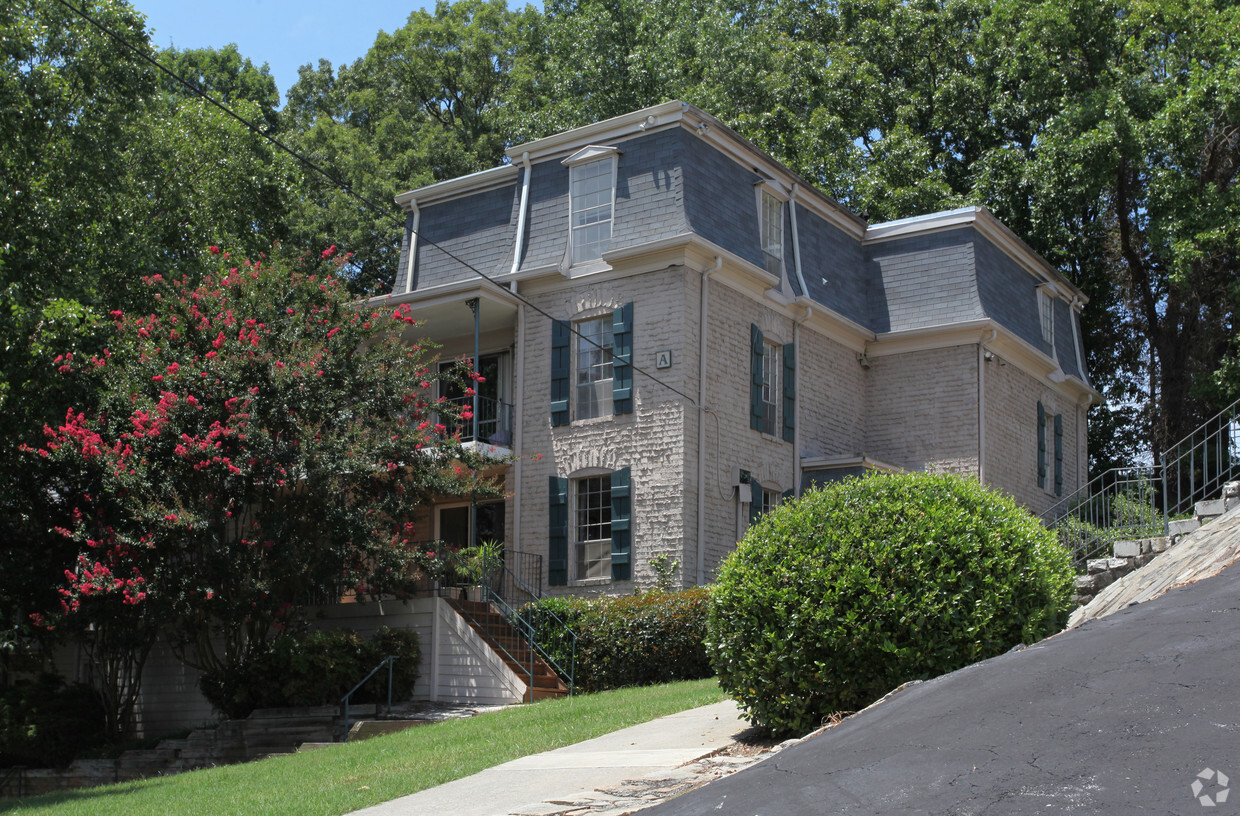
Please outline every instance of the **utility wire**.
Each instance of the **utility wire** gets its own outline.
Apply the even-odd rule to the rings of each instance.
[[[406,224],[386,207],[368,198],[300,152],[284,144],[254,123],[241,116],[226,105],[208,94],[203,88],[175,73],[145,50],[136,46],[104,24],[94,19],[83,9],[75,6],[66,0],[55,0],[61,5],[76,14],[100,32],[133,54],[150,63],[160,71],[195,95],[206,101],[278,149],[288,154],[308,168],[319,174],[366,207],[381,214],[402,230],[407,229]],[[567,326],[571,334],[600,350],[610,353],[614,362],[615,355],[596,341],[582,334],[568,321],[560,320],[519,293],[513,291],[426,236],[410,229],[420,242],[436,249],[471,272],[550,320],[560,322]],[[628,364],[631,370],[668,389],[696,407],[697,403],[694,398],[635,364],[630,360]]]

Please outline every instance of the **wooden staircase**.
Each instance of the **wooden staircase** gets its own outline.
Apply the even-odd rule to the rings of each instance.
[[[447,603],[453,608],[505,663],[511,671],[528,684],[523,702],[567,696],[569,688],[559,676],[530,645],[527,639],[514,629],[502,615],[486,602],[447,599]]]

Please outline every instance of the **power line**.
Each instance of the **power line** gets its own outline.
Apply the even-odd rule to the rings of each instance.
[[[150,63],[160,71],[195,95],[203,99],[278,149],[288,154],[308,168],[322,176],[365,206],[381,214],[402,230],[407,228],[404,222],[384,206],[355,191],[351,186],[296,150],[284,144],[254,123],[241,116],[226,105],[211,96],[199,86],[175,73],[143,49],[139,48],[101,22],[97,21],[84,11],[65,0],[55,1],[79,16],[89,24],[133,54]],[[410,229],[420,242],[436,249],[471,272],[550,320],[562,322],[573,335],[598,349],[615,355],[596,341],[582,334],[568,321],[560,320],[519,293],[513,291],[426,236]],[[635,364],[630,360],[628,364],[631,370],[668,389],[696,406],[697,402],[694,398]]]

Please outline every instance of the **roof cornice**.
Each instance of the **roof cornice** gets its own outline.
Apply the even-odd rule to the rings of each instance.
[[[517,165],[505,165],[418,188],[395,196],[395,202],[406,211],[411,211],[417,207],[466,193],[477,193],[515,182],[518,172]]]
[[[924,235],[962,227],[971,226],[1007,255],[1018,263],[1040,283],[1051,289],[1054,294],[1069,302],[1076,300],[1083,304],[1088,302],[1088,297],[1069,281],[990,212],[986,207],[970,206],[871,225],[865,231],[862,244],[869,245],[917,235]]]

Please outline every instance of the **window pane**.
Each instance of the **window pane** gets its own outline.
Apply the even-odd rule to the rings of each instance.
[[[575,547],[577,579],[610,577],[611,527],[611,475],[604,475],[575,480],[576,496]]]
[[[612,317],[608,316],[578,322],[575,327],[579,335],[576,342],[575,371],[575,418],[591,418],[612,413],[613,347]]]
[[[780,356],[781,349],[779,345],[768,343],[765,347],[765,352],[763,356],[763,372],[762,399],[764,406],[764,411],[762,423],[762,432],[773,436],[778,428],[778,415],[780,399],[779,378],[781,369]]]
[[[613,159],[607,158],[570,168],[570,220],[573,264],[597,259],[609,249],[611,230],[613,191],[612,176]]]

